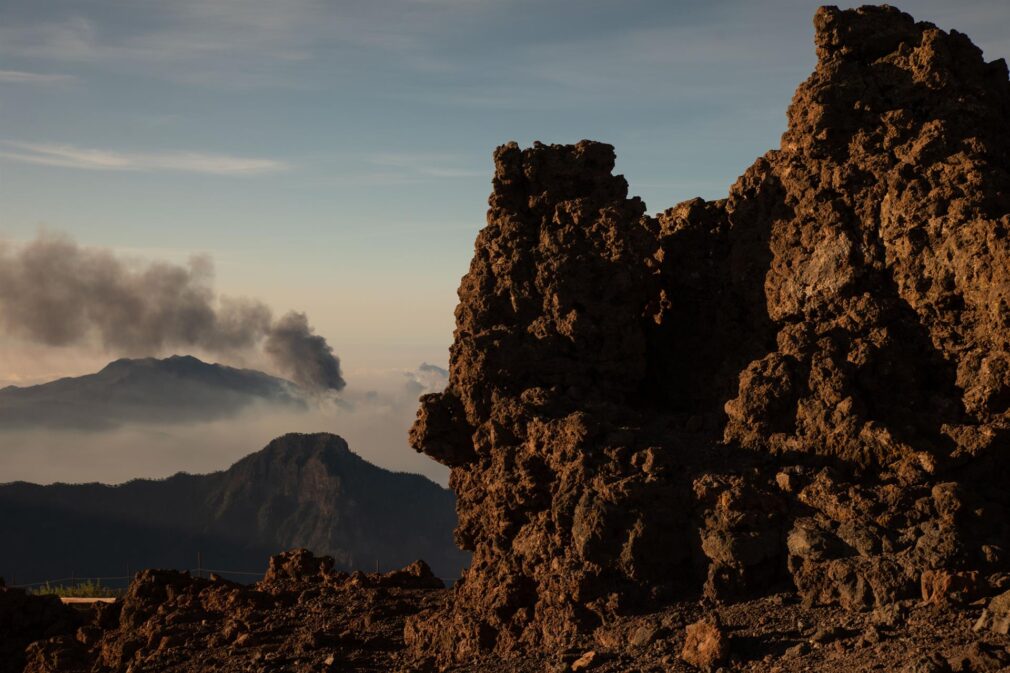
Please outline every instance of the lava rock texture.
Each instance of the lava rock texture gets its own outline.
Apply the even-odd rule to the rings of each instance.
[[[424,398],[411,437],[414,447],[450,467],[458,504],[457,541],[475,557],[449,604],[407,621],[406,643],[443,664],[564,646],[580,634],[598,632],[619,615],[699,595],[716,602],[743,600],[791,585],[807,605],[870,610],[918,596],[940,603],[973,601],[997,592],[1010,562],[1008,467],[1010,432],[1010,89],[1005,61],[986,62],[969,39],[887,7],[823,8],[815,16],[818,68],[794,95],[781,148],[758,159],[719,201],[689,200],[652,218],[614,169],[614,149],[601,143],[499,147],[487,226],[479,233],[471,266],[460,287],[448,389]]]
[[[318,557],[302,549],[272,557],[265,579],[248,587],[218,578],[199,578],[172,570],[146,570],[137,575],[125,595],[114,603],[94,605],[81,627],[32,644],[27,651],[26,673],[112,672],[287,671],[294,673],[353,670],[387,673],[397,669],[403,646],[403,618],[444,600],[443,584],[422,561],[387,574],[335,571],[333,557]]]

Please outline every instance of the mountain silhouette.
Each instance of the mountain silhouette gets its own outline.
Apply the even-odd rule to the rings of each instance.
[[[65,577],[120,576],[144,567],[192,569],[199,563],[207,569],[261,573],[270,555],[299,546],[334,557],[338,567],[349,570],[400,567],[423,557],[440,577],[455,578],[469,558],[453,544],[452,530],[456,522],[453,493],[420,475],[392,472],[371,464],[350,450],[345,440],[333,434],[286,434],[224,471],[203,475],[178,474],[163,480],[136,480],[117,486],[94,484],[43,486],[25,483],[0,484],[0,519],[6,523],[0,550],[0,576],[22,583]]]

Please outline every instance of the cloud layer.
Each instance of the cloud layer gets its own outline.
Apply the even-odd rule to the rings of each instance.
[[[345,438],[357,454],[386,469],[420,473],[445,486],[449,470],[409,447],[406,434],[416,414],[419,395],[444,389],[447,381],[445,370],[425,364],[413,371],[389,369],[353,372],[350,386],[341,393],[341,399],[317,398],[301,410],[270,403],[255,404],[232,418],[207,422],[171,423],[144,421],[130,422],[109,430],[84,433],[77,430],[45,429],[0,429],[0,482],[20,480],[40,483],[97,481],[117,484],[137,477],[162,478],[180,471],[203,473],[226,468],[240,458],[259,449],[278,436],[288,432],[332,432]]]
[[[60,84],[73,81],[77,78],[69,75],[59,74],[38,73],[10,70],[0,70],[0,83],[52,84]]]
[[[290,166],[285,162],[269,159],[191,152],[134,153],[85,148],[62,144],[30,143],[9,141],[4,143],[9,149],[0,152],[0,156],[12,160],[41,165],[88,170],[117,171],[164,171],[198,173],[227,176],[252,176],[289,170]]]

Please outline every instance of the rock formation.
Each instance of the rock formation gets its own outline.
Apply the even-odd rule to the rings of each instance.
[[[685,596],[731,601],[792,584],[807,604],[867,609],[927,592],[935,600],[968,600],[992,591],[1010,562],[1008,463],[1010,436],[1010,89],[1005,61],[986,62],[970,40],[884,6],[842,11],[828,6],[815,14],[818,68],[795,94],[781,148],[758,159],[719,201],[690,200],[653,217],[613,171],[614,149],[601,143],[499,147],[487,226],[478,236],[471,268],[461,283],[448,389],[424,398],[411,437],[414,447],[451,467],[459,517],[457,541],[475,557],[448,606],[407,623],[408,642],[417,652],[436,653],[442,663],[563,645],[618,615]]]

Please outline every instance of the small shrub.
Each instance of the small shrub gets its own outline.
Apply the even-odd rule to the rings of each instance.
[[[114,598],[122,595],[123,590],[101,585],[100,581],[92,581],[88,580],[71,584],[51,584],[47,583],[41,586],[30,589],[30,593],[38,595],[55,595],[61,597],[88,598]]]

